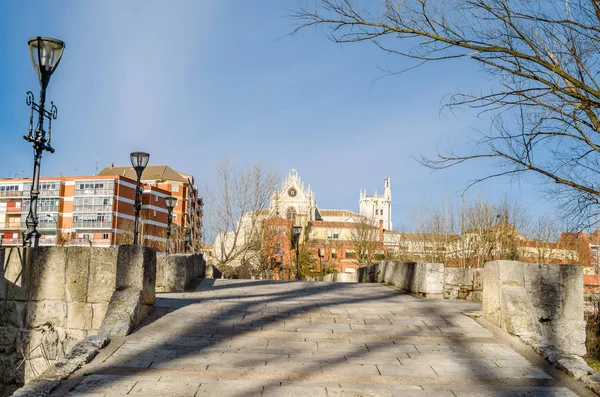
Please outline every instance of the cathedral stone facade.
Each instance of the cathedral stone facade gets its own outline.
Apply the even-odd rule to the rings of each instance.
[[[307,222],[319,221],[340,222],[356,222],[361,216],[371,220],[377,224],[383,220],[383,228],[388,230],[392,228],[391,214],[392,202],[389,177],[384,180],[384,195],[367,196],[366,191],[360,191],[360,213],[346,210],[320,210],[317,206],[314,193],[309,185],[305,188],[304,184],[299,177],[296,170],[292,169],[283,183],[280,189],[273,193],[270,204],[269,215],[291,220],[295,220],[298,215],[304,216]]]
[[[365,191],[361,191],[359,204],[360,208],[360,215],[377,222],[383,221],[383,228],[387,230],[392,230],[392,199],[390,187],[390,179],[389,177],[384,180],[384,191],[383,195],[379,195],[367,196],[366,189]]]

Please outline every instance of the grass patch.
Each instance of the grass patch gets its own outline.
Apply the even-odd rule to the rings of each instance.
[[[595,370],[596,372],[600,372],[600,360],[593,358],[585,358],[585,360],[589,366]]]

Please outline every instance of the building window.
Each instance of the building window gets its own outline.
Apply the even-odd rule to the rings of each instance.
[[[157,214],[156,210],[153,210],[153,215],[155,218]]]
[[[107,239],[109,238],[109,234],[108,233],[104,233],[102,236],[102,238],[106,240]]]
[[[172,192],[179,192],[179,185],[173,184],[171,186],[172,188]]]
[[[172,218],[174,221],[177,220],[177,214],[173,214],[172,217]]]
[[[333,234],[333,239],[338,239],[339,237],[338,231],[334,231]]]
[[[286,212],[286,219],[291,220],[295,220],[296,216],[297,213],[295,208],[293,207],[289,207]]]
[[[337,254],[336,249],[332,249],[331,252],[331,258],[335,259],[337,258]]]
[[[153,201],[158,202],[158,195],[155,195],[155,200]]]
[[[597,250],[595,249],[593,250],[592,251],[592,256],[595,257],[597,256]]]
[[[355,252],[354,250],[346,250],[345,254],[345,258],[348,259],[354,259],[356,257]]]
[[[152,232],[155,233],[156,233],[156,225],[152,225]]]

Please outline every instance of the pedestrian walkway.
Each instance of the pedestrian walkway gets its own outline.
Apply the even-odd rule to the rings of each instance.
[[[355,396],[567,396],[588,395],[586,390],[568,389],[565,379],[546,367],[534,365],[496,334],[497,330],[485,328],[472,318],[462,313],[482,310],[480,304],[462,301],[432,300],[414,297],[382,284],[259,281],[255,280],[204,280],[195,292],[158,295],[153,321],[121,341],[115,340],[77,376],[53,394],[71,397],[164,396],[215,396],[219,397],[272,396],[350,397]]]

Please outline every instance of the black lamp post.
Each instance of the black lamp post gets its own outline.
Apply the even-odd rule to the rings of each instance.
[[[300,235],[302,230],[302,226],[293,226],[293,235],[296,248],[296,280],[300,280],[299,269],[299,243]]]
[[[177,198],[170,196],[169,197],[165,197],[165,204],[167,208],[168,214],[167,224],[166,237],[167,241],[166,243],[166,247],[165,251],[168,256],[169,252],[169,241],[171,233],[172,217],[172,212],[177,203]]]
[[[188,247],[191,239],[191,235],[190,231],[186,231],[186,232],[184,235],[184,252],[187,253]]]
[[[136,172],[137,178],[134,208],[135,212],[134,229],[134,239],[133,244],[137,245],[139,232],[138,230],[139,226],[139,218],[140,212],[142,205],[142,193],[141,180],[142,174],[148,163],[150,155],[144,152],[132,152],[130,155],[131,164]]]
[[[40,234],[37,229],[38,222],[37,207],[39,192],[39,181],[42,152],[47,151],[51,153],[55,151],[51,146],[51,121],[57,118],[57,107],[51,102],[50,111],[45,110],[46,90],[51,76],[60,62],[65,47],[64,42],[53,38],[35,37],[28,41],[29,50],[31,61],[40,81],[40,104],[35,103],[33,93],[29,90],[26,95],[26,104],[31,107],[29,129],[28,135],[24,135],[24,139],[33,144],[34,154],[34,164],[33,177],[30,195],[30,206],[26,222],[27,229],[23,234],[23,247],[39,247]],[[38,113],[38,121],[34,132],[33,130],[33,121],[34,111]],[[43,125],[45,117],[49,120],[47,137]]]
[[[324,270],[322,262],[322,258],[324,257],[324,251],[323,249],[319,249],[318,252],[319,259],[321,272],[321,276],[324,277]]]

